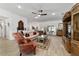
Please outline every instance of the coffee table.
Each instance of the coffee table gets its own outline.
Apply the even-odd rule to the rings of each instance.
[[[45,43],[46,39],[47,39],[47,35],[41,35],[37,37],[37,42]]]

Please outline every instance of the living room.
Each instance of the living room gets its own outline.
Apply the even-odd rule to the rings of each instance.
[[[75,34],[69,32],[71,31],[69,30],[71,26],[68,22],[72,19],[67,17],[73,17],[72,14],[73,16],[74,11],[73,11],[76,7],[76,10],[79,6],[79,4],[69,3],[1,3],[0,6],[0,55],[3,56],[66,56],[79,55],[79,53],[74,51],[77,51],[75,48],[72,49],[73,51],[69,50],[71,49],[71,42],[70,40],[65,40],[67,39],[71,39],[70,37],[71,33],[73,35]],[[72,31],[77,34],[74,35],[76,36],[78,35],[77,32]],[[73,18],[78,19],[77,15]],[[78,40],[78,37],[76,38],[73,36],[75,39],[76,40]],[[77,50],[78,52],[79,51],[78,48],[77,47]],[[71,10],[70,14],[68,11],[70,11]],[[71,22],[72,26],[74,25]],[[63,28],[65,27],[66,29]],[[65,24],[66,23],[68,24]],[[67,30],[69,31],[66,31]]]

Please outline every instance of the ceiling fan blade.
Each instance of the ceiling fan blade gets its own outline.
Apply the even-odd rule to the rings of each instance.
[[[33,14],[37,14],[38,13],[32,12]]]
[[[46,15],[48,14],[46,14],[39,14],[43,16]]]

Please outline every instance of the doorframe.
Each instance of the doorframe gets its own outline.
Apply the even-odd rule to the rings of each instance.
[[[7,27],[5,19],[6,21],[7,17],[0,16],[0,21],[2,28],[3,28],[1,33],[2,33],[1,37],[2,36],[1,38],[6,38],[7,40],[7,35],[6,32],[7,32],[6,29],[7,31],[6,25]]]

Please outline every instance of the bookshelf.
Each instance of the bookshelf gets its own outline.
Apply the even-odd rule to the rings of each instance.
[[[63,38],[62,36],[64,43],[64,45],[67,51],[70,52],[71,52],[71,33],[72,35],[71,30],[71,12],[69,11],[67,12],[66,12],[63,18]]]

